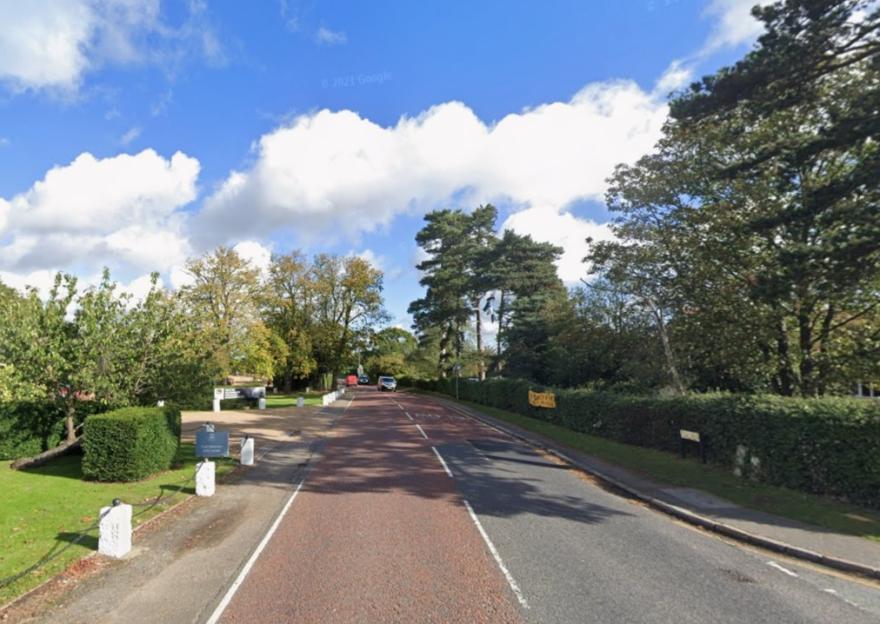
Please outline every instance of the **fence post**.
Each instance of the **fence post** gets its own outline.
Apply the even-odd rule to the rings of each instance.
[[[121,503],[120,499],[114,499],[111,506],[101,508],[100,513],[98,553],[115,558],[121,558],[131,550],[132,526],[132,509],[131,505]]]
[[[215,491],[215,463],[205,459],[196,465],[196,495],[206,497],[214,496]]]
[[[246,434],[240,443],[240,461],[241,465],[251,466],[254,465],[254,457],[255,451],[254,444],[254,440],[255,439]]]

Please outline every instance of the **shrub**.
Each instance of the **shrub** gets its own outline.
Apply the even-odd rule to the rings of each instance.
[[[63,439],[63,414],[59,405],[50,401],[15,401],[0,403],[0,459],[15,459],[37,454],[57,445]]]
[[[528,389],[539,391],[542,387],[524,380],[503,379],[480,382],[459,381],[459,398],[558,424],[573,430],[630,444],[672,452],[679,450],[679,429],[695,430],[708,437],[709,461],[737,470],[752,479],[814,493],[830,495],[874,507],[880,507],[880,402],[851,398],[793,398],[773,396],[714,394],[665,397],[555,388],[557,409],[536,408],[528,405]],[[413,381],[416,387],[455,395],[455,380],[434,380],[429,382]],[[737,448],[741,459],[737,465]]]
[[[152,474],[170,468],[179,446],[181,422],[180,411],[173,407],[130,407],[88,417],[85,422],[84,429],[82,470],[85,477],[102,481],[130,481],[142,479]]]

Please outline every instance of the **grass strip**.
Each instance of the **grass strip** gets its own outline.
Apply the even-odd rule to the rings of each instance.
[[[13,575],[29,566],[54,548],[59,549],[96,521],[101,507],[118,498],[127,503],[143,503],[175,490],[195,472],[194,444],[182,443],[178,451],[174,468],[138,482],[120,483],[105,483],[83,480],[80,455],[63,456],[43,466],[27,470],[11,470],[8,461],[0,462],[0,538],[3,546],[0,550],[0,579]],[[72,562],[97,550],[97,528],[79,543],[69,548],[59,557],[0,591],[0,605],[5,604],[63,570]],[[181,491],[134,517],[133,526],[140,525],[194,493],[194,482],[188,482]],[[237,462],[231,458],[218,458],[216,467],[218,479],[233,470]],[[133,513],[138,514],[142,509],[135,508]]]

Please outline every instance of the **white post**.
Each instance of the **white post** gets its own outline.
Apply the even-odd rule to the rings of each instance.
[[[258,401],[258,410],[262,410],[266,409],[266,399],[264,398],[259,398]]]
[[[131,550],[132,526],[132,505],[122,504],[117,498],[112,506],[101,508],[100,512],[98,552],[114,558],[121,558]]]
[[[220,404],[221,400],[217,398],[213,399],[213,412],[219,412],[221,411]]]
[[[254,465],[254,456],[255,452],[254,443],[254,438],[253,438],[248,435],[241,439],[240,446],[240,461],[241,465],[251,466]]]
[[[196,465],[196,496],[211,497],[215,492],[215,463],[208,460],[204,460]]]
[[[304,397],[301,397],[301,396],[297,398],[297,407],[303,407],[304,405]]]

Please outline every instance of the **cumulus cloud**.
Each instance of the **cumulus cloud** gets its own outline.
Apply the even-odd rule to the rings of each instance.
[[[549,103],[506,116],[494,124],[485,124],[462,102],[449,102],[432,107],[415,117],[402,117],[395,126],[383,127],[353,112],[323,110],[303,116],[261,137],[255,148],[255,163],[246,171],[234,171],[206,201],[196,229],[220,243],[233,233],[246,237],[270,229],[287,228],[306,238],[330,234],[353,236],[386,225],[398,214],[432,209],[442,204],[469,207],[484,201],[508,201],[527,206],[548,205],[560,208],[580,198],[601,199],[605,190],[605,180],[618,162],[629,162],[650,150],[658,137],[667,112],[666,104],[628,80],[589,84],[568,101]]]
[[[163,19],[160,0],[27,0],[27,2],[0,2],[0,80],[14,91],[52,89],[68,93],[76,91],[88,71],[104,64],[154,63],[170,71],[193,57],[200,57],[211,63],[223,62],[223,51],[216,36],[204,16],[204,6],[197,2],[189,3],[186,15],[179,24],[170,24]]]
[[[254,267],[260,270],[261,274],[266,275],[271,263],[271,249],[259,242],[254,240],[241,241],[232,248],[241,258],[247,261]]]
[[[144,271],[163,270],[184,261],[190,250],[184,227],[184,217],[177,211],[193,200],[197,193],[196,183],[200,166],[197,160],[179,152],[167,160],[151,149],[134,155],[124,154],[102,159],[83,153],[67,165],[53,167],[27,190],[8,199],[0,198],[0,270],[40,277],[43,270],[68,269],[72,266],[95,272],[103,265]]]
[[[538,241],[551,243],[563,248],[564,252],[557,264],[558,274],[563,281],[570,285],[577,283],[582,278],[587,277],[588,269],[582,261],[591,249],[585,239],[590,238],[595,241],[610,240],[614,238],[608,223],[598,223],[589,219],[580,218],[567,211],[551,206],[536,206],[515,213],[507,218],[502,227],[524,235],[528,234]]]
[[[751,15],[751,11],[754,6],[771,4],[774,0],[712,0],[705,12],[714,20],[713,29],[702,50],[702,54],[709,54],[724,48],[730,48],[754,41],[760,36],[764,28],[763,23],[757,20]]]

